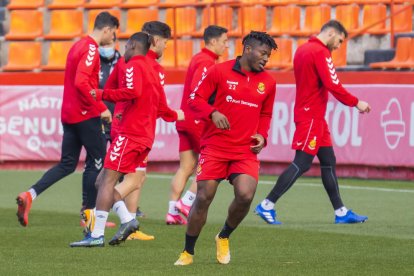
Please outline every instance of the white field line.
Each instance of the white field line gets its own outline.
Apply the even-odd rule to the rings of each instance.
[[[340,189],[359,190],[376,191],[383,192],[387,192],[408,193],[414,193],[414,188],[413,190],[407,189],[393,189],[389,188],[369,187],[352,186],[344,185],[340,185]],[[309,187],[323,187],[322,183],[298,182],[300,183],[293,184],[296,186]],[[148,178],[165,179],[170,179],[173,177],[172,176],[156,174],[148,174],[147,176]],[[274,185],[276,181],[259,181],[259,184],[270,185]]]

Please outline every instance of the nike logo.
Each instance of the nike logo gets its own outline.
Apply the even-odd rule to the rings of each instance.
[[[300,146],[304,143],[302,142],[296,142],[297,147],[298,146]]]
[[[310,108],[304,108],[305,111],[309,111]]]
[[[81,114],[84,115],[88,112],[86,111],[81,111]]]
[[[195,124],[199,124],[201,122],[198,120],[194,120]]]

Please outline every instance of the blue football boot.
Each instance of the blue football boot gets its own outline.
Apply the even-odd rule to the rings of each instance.
[[[369,219],[368,218],[367,216],[362,216],[355,213],[350,210],[348,210],[345,216],[335,216],[335,224],[347,224],[358,223],[362,223]]]
[[[104,247],[105,242],[104,241],[104,236],[101,236],[97,238],[94,238],[89,235],[87,235],[83,240],[76,242],[70,243],[70,247]]]
[[[276,220],[276,214],[275,210],[266,210],[262,207],[260,203],[255,207],[254,213],[261,217],[266,223],[274,225],[279,225],[283,223],[281,222]]]

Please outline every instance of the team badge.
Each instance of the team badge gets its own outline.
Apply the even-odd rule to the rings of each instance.
[[[262,82],[261,81],[258,85],[257,91],[259,94],[263,94],[265,91],[265,84]]]
[[[315,150],[316,144],[317,144],[316,139],[316,135],[309,143],[308,148],[311,150]]]

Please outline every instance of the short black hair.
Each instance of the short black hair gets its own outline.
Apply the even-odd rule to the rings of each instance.
[[[143,49],[145,53],[145,55],[148,51],[152,42],[153,37],[149,34],[145,32],[135,32],[128,40],[135,41],[143,46],[142,50]]]
[[[330,20],[322,26],[321,31],[322,32],[329,28],[332,28],[336,30],[337,32],[342,33],[346,36],[344,37],[347,38],[348,37],[348,33],[344,26],[338,21],[336,20]]]
[[[248,45],[253,46],[258,44],[259,45],[265,44],[269,46],[270,48],[274,50],[278,49],[278,47],[275,41],[270,35],[265,32],[253,31],[250,32],[250,33],[243,38],[242,43],[245,48],[247,44]]]
[[[158,21],[149,21],[144,24],[141,30],[142,31],[147,33],[153,36],[157,35],[167,39],[170,39],[171,37],[171,30],[170,26],[165,23]]]
[[[214,25],[210,25],[204,30],[203,37],[205,44],[208,44],[211,40],[215,38],[219,38],[223,33],[227,33],[229,31],[225,28],[220,26]]]
[[[119,26],[119,22],[118,18],[110,14],[110,13],[106,11],[98,14],[95,20],[94,25],[94,29],[96,29],[100,30],[107,26],[111,28],[114,28],[115,26],[116,30]]]

